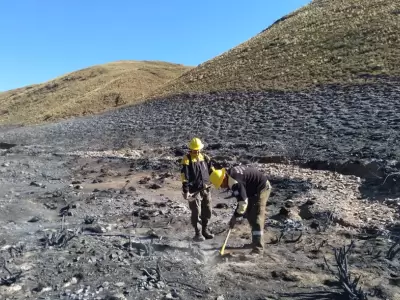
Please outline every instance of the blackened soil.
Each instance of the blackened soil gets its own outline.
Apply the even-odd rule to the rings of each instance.
[[[120,109],[97,116],[69,120],[53,124],[4,131],[0,136],[1,140],[7,143],[53,145],[72,150],[112,149],[129,146],[150,145],[177,146],[185,144],[194,135],[201,137],[205,142],[224,154],[235,148],[240,148],[249,155],[303,157],[315,160],[333,161],[358,159],[398,160],[400,156],[399,144],[400,126],[400,98],[398,82],[387,82],[373,85],[352,86],[348,87],[330,86],[303,93],[295,92],[218,93],[199,95],[184,95],[173,98],[158,100]]]

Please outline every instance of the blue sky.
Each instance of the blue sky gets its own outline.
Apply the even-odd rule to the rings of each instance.
[[[0,92],[30,84],[43,82],[66,73],[94,65],[119,60],[159,60],[195,66],[222,53],[254,36],[282,16],[307,4],[311,0],[248,0],[244,1],[212,0],[191,1],[187,0],[112,0],[8,0],[0,1]]]

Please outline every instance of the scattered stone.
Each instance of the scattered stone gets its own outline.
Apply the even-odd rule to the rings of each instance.
[[[11,165],[8,163],[4,163],[0,166],[4,167],[8,167]]]
[[[176,289],[173,289],[171,292],[172,296],[175,298],[179,298],[179,294],[178,294]]]
[[[73,181],[70,183],[75,184],[80,184],[83,182],[76,180],[78,181]]]
[[[290,210],[284,207],[282,207],[279,212],[280,215],[284,216],[288,216],[290,212]]]
[[[273,278],[282,279],[282,280],[287,281],[296,282],[302,280],[297,275],[292,273],[288,271],[272,271],[271,274]]]
[[[45,188],[45,185],[41,183],[39,183],[35,181],[34,181],[30,183],[30,186],[41,187],[41,188]]]
[[[100,192],[100,190],[96,188],[92,191],[95,192],[93,193]]]
[[[215,299],[218,300],[225,300],[224,296],[220,295],[222,296],[219,296]]]
[[[35,216],[31,218],[27,221],[32,223],[40,221],[40,218],[37,216]]]
[[[103,227],[98,224],[95,225],[86,227],[85,230],[96,233],[104,233],[108,231]]]
[[[314,221],[310,224],[310,228],[315,229],[319,228],[320,226],[319,222],[318,221]]]
[[[54,193],[53,191],[52,197],[57,198],[57,197],[61,197],[63,195],[62,191],[55,191]]]
[[[314,205],[315,204],[315,200],[310,199],[306,201],[308,202],[304,203],[307,205]]]
[[[114,285],[118,287],[122,287],[125,286],[125,282],[118,282],[114,284]]]
[[[84,219],[84,224],[92,224],[97,220],[95,216],[85,216]]]
[[[136,191],[137,190],[134,186],[130,186],[128,189],[131,191]]]
[[[220,209],[227,209],[229,208],[228,204],[224,203],[220,203],[216,204],[215,208]]]
[[[152,189],[158,189],[162,188],[162,185],[158,184],[159,183],[154,183],[150,185],[149,188]]]
[[[107,300],[127,300],[127,299],[122,293],[118,293],[116,294],[110,295],[104,298]]]
[[[293,200],[289,200],[285,201],[285,207],[290,208],[295,206],[293,205],[295,205]]]
[[[44,203],[44,206],[49,209],[53,210],[57,209],[57,205],[51,202],[47,202],[49,203]]]
[[[170,300],[174,299],[174,298],[171,293],[169,293],[165,295],[164,299],[166,300]]]
[[[79,185],[77,185],[73,188],[78,189],[83,189],[83,186]]]
[[[140,184],[144,184],[148,183],[151,179],[151,177],[145,177],[141,179],[140,179],[138,183]]]

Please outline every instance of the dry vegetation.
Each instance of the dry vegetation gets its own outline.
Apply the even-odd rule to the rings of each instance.
[[[162,62],[142,61],[120,61],[91,67],[74,72],[44,83],[25,87],[0,93],[0,123],[17,123],[30,124],[56,120],[70,117],[94,114],[110,108],[134,102],[138,99],[143,97],[150,91],[187,71],[190,68],[182,65]]]
[[[383,75],[400,76],[400,2],[392,0],[314,0],[312,3],[284,17],[258,35],[238,46],[188,72],[152,94],[156,96],[193,92],[237,90],[301,89],[318,84],[335,83],[357,83]]]

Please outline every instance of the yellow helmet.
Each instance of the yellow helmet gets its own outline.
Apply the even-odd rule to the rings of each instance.
[[[223,169],[217,170],[217,169],[213,171],[210,175],[210,182],[217,188],[219,188],[220,187],[222,183],[226,173],[226,169],[225,168],[221,168]]]
[[[200,139],[195,137],[195,138],[192,139],[189,144],[189,149],[194,150],[200,150],[204,148],[204,146]]]

